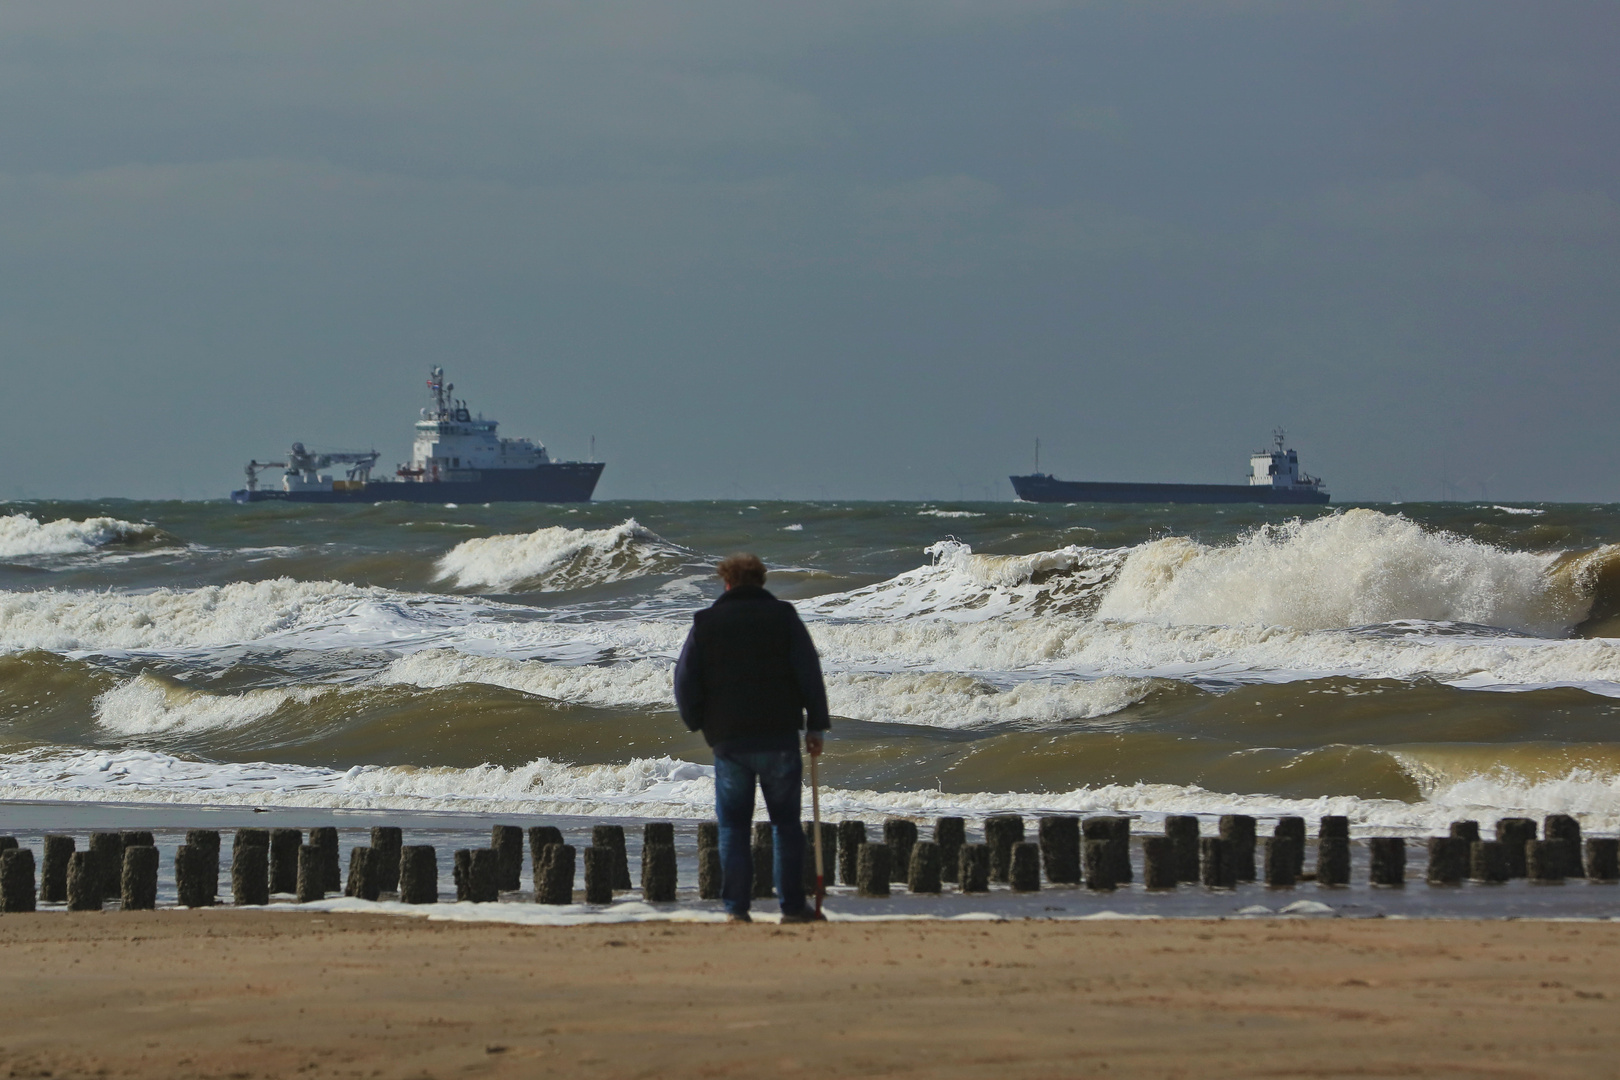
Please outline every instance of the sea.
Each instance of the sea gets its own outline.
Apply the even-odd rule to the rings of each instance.
[[[671,672],[693,614],[720,593],[713,564],[732,551],[756,551],[770,568],[767,587],[797,606],[821,654],[834,721],[818,780],[823,815],[845,818],[1127,813],[1149,831],[1168,814],[1347,815],[1355,835],[1442,835],[1452,820],[1573,813],[1591,835],[1620,832],[1620,505],[1445,503],[1316,507],[761,501],[342,506],[105,500],[0,505],[0,824],[149,813],[298,814],[324,821],[539,818],[690,821],[712,817],[712,759],[674,712]]]

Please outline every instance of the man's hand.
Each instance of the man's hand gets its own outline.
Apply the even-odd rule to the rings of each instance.
[[[824,736],[819,732],[807,731],[805,737],[805,746],[808,753],[812,756],[818,756],[823,752],[824,744]]]

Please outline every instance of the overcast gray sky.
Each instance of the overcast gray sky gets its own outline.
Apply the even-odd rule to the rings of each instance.
[[[7,459],[0,496],[217,497],[240,485],[242,463],[290,444],[379,448],[385,465],[405,459],[428,365],[442,362],[468,402],[563,456],[607,459],[599,497],[1010,497],[1006,474],[1029,471],[1037,436],[1044,467],[1066,478],[1232,482],[1278,423],[1340,499],[1438,498],[1443,486],[1494,499],[1620,499],[1619,378],[1620,4],[1593,2],[1094,2],[1047,0],[586,0],[461,3],[13,1],[0,6],[0,361],[7,376]]]

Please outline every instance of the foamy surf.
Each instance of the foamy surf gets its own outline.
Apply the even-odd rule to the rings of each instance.
[[[355,766],[345,770],[267,763],[232,764],[191,761],[152,751],[101,752],[64,748],[42,748],[0,756],[0,800],[283,807],[420,812],[545,814],[701,820],[713,817],[713,766],[667,758],[633,758],[623,764],[582,766],[541,759],[512,769],[489,765],[469,769]],[[1301,799],[1211,791],[1194,785],[1110,784],[1059,791],[948,792],[937,789],[901,791],[823,788],[822,813],[834,818],[930,817],[955,813],[978,821],[991,814],[1130,814],[1152,828],[1169,814],[1193,814],[1207,820],[1238,812],[1265,819],[1294,814],[1315,821],[1326,815],[1346,815],[1357,834],[1444,835],[1450,821],[1467,818],[1489,823],[1499,816],[1540,816],[1555,812],[1577,812],[1590,832],[1620,831],[1620,777],[1574,774],[1555,780],[1525,783],[1504,777],[1478,777],[1438,790],[1417,802],[1337,796]]]
[[[499,592],[558,592],[623,581],[643,576],[675,572],[692,561],[691,553],[671,544],[630,518],[613,528],[594,530],[546,527],[527,534],[494,536],[465,540],[443,556],[437,564],[438,577],[464,589],[483,589]]]
[[[162,531],[150,524],[134,523],[111,517],[101,516],[78,520],[66,518],[42,522],[26,514],[0,515],[0,560],[38,556],[90,554],[109,547],[124,546],[162,539]]]

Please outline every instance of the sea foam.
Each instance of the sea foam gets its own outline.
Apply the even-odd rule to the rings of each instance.
[[[476,538],[461,542],[437,562],[438,577],[466,589],[484,589],[500,592],[557,592],[616,582],[653,574],[673,572],[690,563],[692,554],[664,540],[631,518],[609,529],[590,530],[548,526],[530,533]]]
[[[64,518],[43,523],[28,515],[14,514],[0,517],[0,558],[52,555],[75,555],[93,552],[112,545],[129,544],[157,539],[163,534],[156,527],[104,516],[78,520]]]

